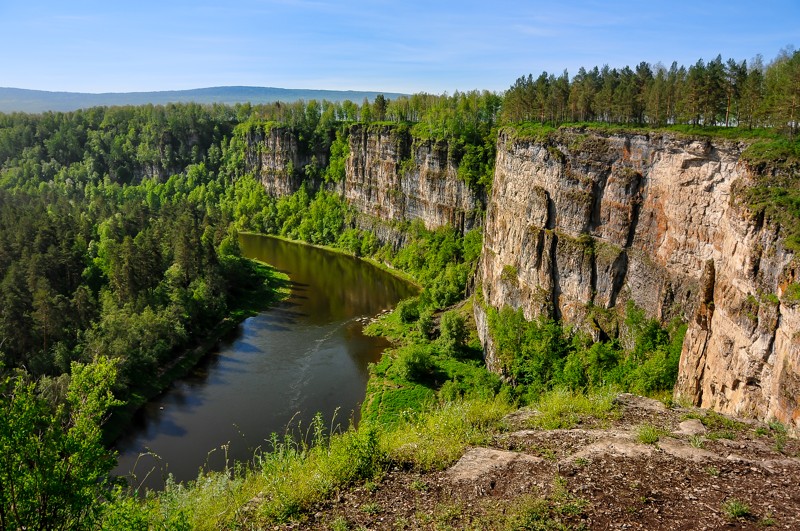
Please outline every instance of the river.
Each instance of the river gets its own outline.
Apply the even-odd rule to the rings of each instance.
[[[128,477],[133,487],[162,488],[168,473],[178,482],[196,478],[200,469],[222,470],[227,462],[251,459],[256,448],[268,449],[267,440],[272,432],[282,435],[288,430],[305,430],[315,413],[321,412],[329,427],[332,421],[346,428],[351,417],[357,420],[360,404],[364,397],[369,363],[377,361],[387,344],[384,339],[364,336],[359,318],[374,316],[414,293],[413,286],[359,259],[308,246],[257,235],[240,235],[243,255],[265,261],[291,277],[291,293],[288,299],[242,322],[232,336],[225,339],[188,374],[138,411],[129,430],[116,443],[120,461],[114,473]]]

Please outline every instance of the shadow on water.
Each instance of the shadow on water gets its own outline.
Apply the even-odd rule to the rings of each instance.
[[[356,423],[368,376],[368,363],[377,361],[388,341],[363,335],[359,318],[375,315],[414,293],[414,287],[363,261],[303,245],[255,235],[242,235],[240,241],[244,255],[268,263],[289,275],[290,296],[268,310],[245,320],[188,374],[137,413],[128,432],[118,441],[119,465],[114,473],[128,476],[146,488],[163,488],[163,479],[169,471],[178,482],[196,478],[199,469],[221,470],[228,460],[249,460],[256,448],[267,450],[270,433],[303,435],[315,413],[321,412],[327,425],[347,426],[350,418]],[[153,451],[146,466],[155,469],[148,474],[140,454]]]

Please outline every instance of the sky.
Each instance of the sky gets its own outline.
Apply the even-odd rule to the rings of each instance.
[[[768,63],[785,47],[800,47],[800,0],[632,0],[520,1],[488,0],[367,1],[289,0],[0,0],[0,87],[96,93],[171,90],[234,85],[314,89],[441,93],[477,89],[503,92],[521,75],[568,71],[572,75],[582,66],[634,67],[640,62],[687,65],[718,56],[749,61],[760,53]]]

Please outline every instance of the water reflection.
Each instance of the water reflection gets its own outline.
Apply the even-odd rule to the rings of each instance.
[[[167,473],[172,473],[178,481],[195,478],[200,467],[223,468],[227,459],[247,460],[255,449],[263,446],[272,432],[283,434],[289,422],[306,427],[317,411],[330,420],[338,410],[337,421],[346,427],[351,414],[357,416],[368,376],[367,363],[377,360],[386,343],[383,339],[364,336],[357,318],[376,315],[412,293],[412,287],[398,279],[357,259],[267,237],[242,234],[241,241],[244,254],[271,264],[290,275],[291,297],[269,310],[246,320],[188,375],[142,409],[136,416],[130,430],[117,444],[120,456],[117,474],[124,475],[135,467],[136,483],[151,488],[160,488]],[[158,455],[140,458],[148,450]]]

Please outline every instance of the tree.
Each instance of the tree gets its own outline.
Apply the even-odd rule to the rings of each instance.
[[[726,113],[726,97],[725,82],[726,74],[725,67],[720,54],[715,59],[709,62],[706,67],[703,86],[705,90],[701,99],[702,103],[703,125],[714,125],[724,121],[724,117]]]
[[[325,171],[324,176],[326,182],[340,182],[344,180],[346,173],[346,163],[349,156],[349,142],[347,136],[339,131],[337,131],[335,139],[331,144],[330,151],[329,165]]]
[[[800,124],[800,51],[783,50],[780,56],[768,67],[766,76],[767,88],[770,98],[770,108],[773,122],[778,128],[788,130],[790,138],[792,140]]]
[[[381,121],[385,120],[386,116],[387,106],[387,101],[383,94],[379,94],[375,97],[373,105],[374,107],[375,118],[377,121]]]
[[[373,115],[371,107],[369,102],[367,98],[365,97],[362,104],[361,108],[361,112],[360,121],[366,123],[370,123],[373,119]]]
[[[645,114],[648,122],[657,126],[662,126],[666,123],[668,98],[667,95],[667,72],[663,65],[659,64],[656,67],[656,73],[645,96]]]
[[[726,98],[725,127],[729,126],[733,112],[736,116],[737,123],[739,119],[739,102],[747,77],[747,69],[746,62],[737,63],[734,59],[729,59],[726,64],[725,73],[725,88]]]
[[[101,498],[110,492],[109,474],[115,463],[114,456],[105,449],[102,443],[101,425],[109,409],[119,404],[110,393],[116,377],[116,367],[110,360],[99,359],[90,365],[73,363],[65,404],[54,406],[37,393],[35,384],[22,374],[0,380],[0,527],[4,529],[87,529],[92,527],[99,514]]]
[[[745,125],[751,129],[759,124],[763,113],[764,91],[764,70],[762,56],[756,56],[750,63],[749,68],[743,89],[739,119],[739,125]]]
[[[696,64],[689,67],[683,92],[682,103],[682,115],[679,120],[695,125],[701,125],[703,116],[703,107],[705,99],[705,87],[706,67],[704,62],[701,58]]]

